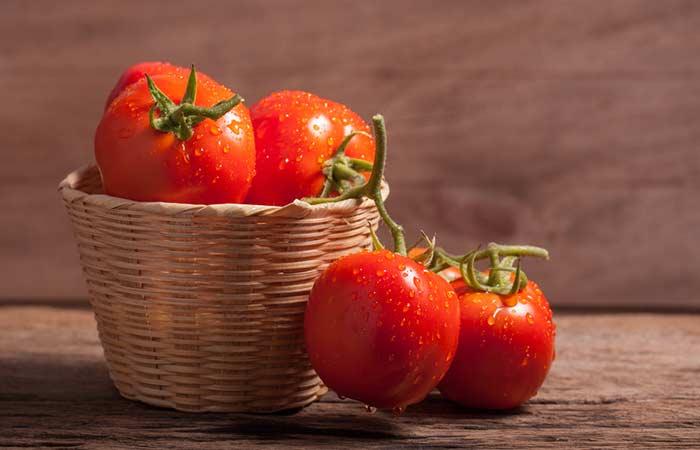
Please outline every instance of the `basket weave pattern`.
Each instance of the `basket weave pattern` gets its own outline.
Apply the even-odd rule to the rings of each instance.
[[[102,195],[99,173],[93,165],[71,173],[59,187],[74,227],[81,261],[110,375],[122,396],[155,405],[189,411],[270,412],[305,406],[327,392],[308,361],[303,344],[303,318],[307,297],[317,275],[336,258],[370,246],[368,220],[375,228],[379,218],[372,202],[351,200],[324,206],[310,206],[300,201],[283,208],[251,205],[189,205],[135,202]]]

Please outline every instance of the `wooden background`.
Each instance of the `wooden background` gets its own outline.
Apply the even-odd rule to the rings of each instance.
[[[138,60],[165,59],[184,65],[193,62],[252,101],[280,88],[304,89],[346,103],[366,118],[379,111],[387,117],[390,141],[391,209],[410,231],[436,232],[445,246],[460,250],[490,240],[533,243],[549,247],[554,259],[548,263],[527,262],[530,276],[539,279],[555,306],[677,307],[700,309],[700,208],[700,1],[680,0],[427,1],[253,1],[237,2],[153,1],[71,2],[4,0],[0,17],[0,91],[2,95],[0,145],[0,299],[7,301],[79,301],[86,296],[69,224],[55,187],[65,174],[92,159],[92,137],[106,95],[122,69]]]

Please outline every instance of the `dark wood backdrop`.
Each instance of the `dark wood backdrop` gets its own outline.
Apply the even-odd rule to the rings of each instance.
[[[365,117],[380,111],[387,117],[391,144],[389,178],[393,189],[390,207],[412,233],[421,227],[451,248],[469,248],[484,241],[527,242],[547,246],[554,257],[550,263],[528,262],[530,275],[540,280],[554,305],[700,307],[700,217],[698,197],[700,190],[700,2],[692,0],[524,1],[282,1],[207,2],[173,1],[120,1],[106,2],[2,1],[0,19],[0,230],[0,299],[79,299],[86,296],[69,225],[55,187],[66,173],[92,159],[92,137],[106,94],[123,68],[139,60],[164,59],[182,64],[197,63],[200,68],[243,94],[251,103],[275,89],[302,88],[346,103]]]

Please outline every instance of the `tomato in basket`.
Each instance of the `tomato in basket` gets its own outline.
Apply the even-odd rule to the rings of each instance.
[[[113,100],[128,86],[144,78],[147,73],[151,77],[165,73],[186,71],[185,68],[173,65],[167,62],[153,61],[147,62],[140,62],[129,67],[123,72],[110,93],[105,104],[105,111]]]
[[[374,156],[374,145],[372,137],[368,134],[369,128],[364,120],[344,105],[301,91],[280,91],[272,94],[262,99],[251,108],[251,116],[255,132],[255,142],[257,151],[256,166],[256,175],[246,201],[251,204],[284,205],[302,197],[317,196],[322,192],[325,178],[324,168],[329,168],[326,162],[332,158],[340,146],[344,144],[345,165],[336,168],[336,176],[344,176],[352,180],[357,178],[358,171],[369,170]],[[347,142],[342,141],[354,132],[359,132]]]
[[[205,76],[198,76],[193,67],[188,75],[179,70],[147,76],[127,85],[108,106],[97,128],[95,136],[95,156],[101,173],[105,194],[140,201],[157,201],[200,204],[241,203],[247,194],[255,172],[255,146],[252,126],[247,108],[241,103],[242,99],[224,86]]]

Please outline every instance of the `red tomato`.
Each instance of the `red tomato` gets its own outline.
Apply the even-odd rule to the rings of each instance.
[[[255,153],[253,130],[247,108],[240,103],[217,120],[205,119],[193,127],[194,135],[186,140],[180,140],[173,133],[157,131],[149,124],[149,110],[155,104],[146,81],[142,79],[130,85],[110,104],[98,126],[95,137],[95,155],[102,177],[104,189],[107,194],[139,201],[157,201],[204,204],[225,203],[239,203],[243,201],[250,187],[254,173]],[[205,76],[198,76],[196,106],[208,107],[233,96],[233,92]],[[186,74],[179,72],[154,75],[153,80],[160,90],[177,103],[182,97],[188,81]]]
[[[421,401],[441,380],[453,359],[459,334],[459,308],[456,295],[448,283],[413,260],[385,250],[370,252],[361,252],[344,257],[331,264],[317,280],[311,292],[305,315],[305,342],[312,364],[324,383],[339,394],[375,407],[390,408],[400,411],[408,405]]]
[[[555,326],[552,321],[552,313],[544,294],[532,280],[518,293],[511,295],[501,295],[473,290],[459,279],[452,283],[460,298],[461,322],[459,343],[456,356],[447,374],[438,387],[443,396],[466,407],[490,409],[508,409],[516,407],[535,395],[545,379],[554,358]]]
[[[122,74],[114,87],[108,97],[105,106],[105,111],[113,100],[128,86],[144,78],[146,74],[152,76],[179,71],[187,73],[186,69],[171,64],[167,62],[142,62],[133,65],[126,69]]]
[[[323,165],[334,153],[344,137],[354,131],[370,131],[367,123],[345,106],[302,91],[282,91],[269,95],[250,108],[254,128],[257,153],[255,177],[246,203],[270,205],[285,205],[296,199],[320,195],[324,181]],[[375,153],[373,138],[362,135],[355,135],[344,152],[349,157],[372,161]]]

